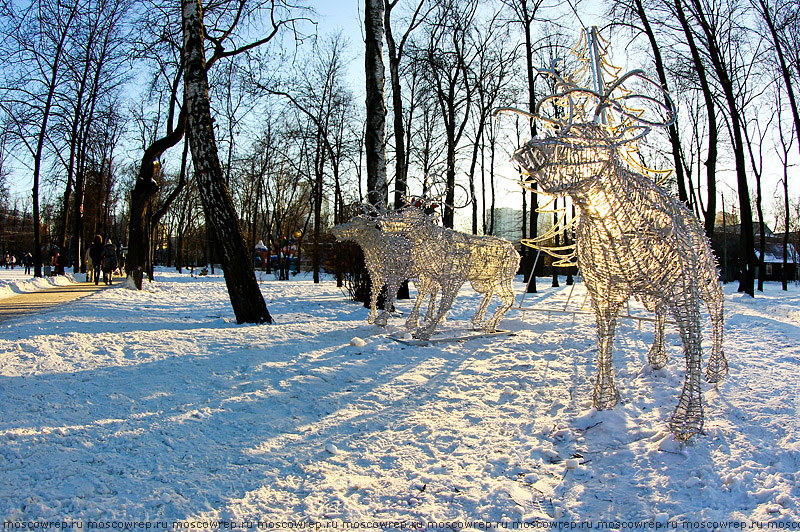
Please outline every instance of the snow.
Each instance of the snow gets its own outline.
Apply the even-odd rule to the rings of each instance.
[[[463,522],[481,519],[496,528],[534,522],[620,521],[672,525],[689,521],[800,522],[800,391],[800,288],[793,284],[786,293],[774,282],[754,299],[737,293],[735,284],[726,285],[726,349],[731,375],[717,387],[703,384],[707,432],[685,446],[673,440],[666,425],[680,392],[684,371],[678,332],[668,329],[667,343],[672,359],[665,369],[653,371],[645,364],[652,328],[633,320],[620,320],[614,360],[621,403],[610,412],[590,409],[595,335],[592,316],[510,311],[500,325],[515,334],[412,347],[390,338],[387,331],[366,323],[367,308],[351,302],[331,279],[316,285],[303,275],[286,282],[262,275],[261,286],[275,325],[236,325],[221,275],[195,277],[161,269],[142,292],[115,286],[56,309],[0,323],[0,520],[135,521],[156,520],[187,523],[227,521],[274,522],[282,521],[377,524],[395,519],[413,523],[450,523],[451,528],[481,529]],[[525,305],[563,310],[570,287],[552,288],[541,278],[539,293],[526,295]],[[448,317],[448,325],[466,325],[479,300],[477,294],[465,289]],[[33,289],[30,281],[11,279],[0,283],[2,294]],[[578,284],[569,306],[578,309],[586,291]],[[391,330],[397,334],[405,318],[394,317]],[[397,309],[408,314],[412,301],[399,301]]]
[[[30,275],[26,275],[24,267],[16,267],[12,269],[0,268],[0,299],[10,297],[24,293],[32,292],[57,286],[65,286],[70,284],[75,281],[73,275],[61,276],[54,276],[34,278]]]

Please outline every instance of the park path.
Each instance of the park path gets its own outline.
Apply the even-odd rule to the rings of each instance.
[[[0,322],[19,317],[23,315],[37,312],[84,297],[106,288],[104,284],[96,285],[92,283],[81,282],[68,285],[34,291],[0,299]]]

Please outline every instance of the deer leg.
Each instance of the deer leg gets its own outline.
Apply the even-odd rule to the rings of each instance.
[[[382,287],[384,283],[384,279],[377,276],[371,276],[370,277],[372,285],[371,290],[369,311],[367,321],[371,324],[375,323],[376,318],[378,317],[377,302],[381,289],[375,287]]]
[[[647,355],[648,364],[654,369],[660,369],[664,367],[668,360],[668,356],[666,352],[664,339],[665,337],[665,328],[666,308],[662,305],[656,306],[655,314],[654,341]]]
[[[700,380],[702,351],[701,344],[700,317],[696,300],[678,308],[672,308],[673,314],[679,326],[686,362],[686,372],[683,389],[676,407],[669,424],[670,430],[678,441],[686,441],[696,434],[702,432],[703,422],[703,410],[701,400]]]
[[[602,305],[595,305],[599,354],[598,359],[598,371],[593,391],[593,406],[598,410],[609,409],[616,405],[619,400],[619,394],[615,386],[612,356],[616,321],[622,302],[609,296],[609,300]],[[596,299],[593,294],[593,301]]]
[[[384,327],[387,325],[389,317],[393,308],[393,304],[396,298],[400,283],[397,279],[393,279],[388,282],[385,301],[383,310],[379,316],[375,319],[375,324]]]
[[[424,280],[421,279],[414,282],[415,286],[417,289],[417,296],[415,300],[413,308],[406,321],[405,326],[408,329],[414,329],[418,327],[419,314],[421,305],[424,300],[429,294],[430,288]]]
[[[513,305],[515,301],[515,296],[513,290],[513,280],[514,272],[512,271],[509,276],[502,280],[497,288],[498,294],[502,301],[502,303],[496,310],[494,314],[485,326],[486,331],[495,332],[500,321],[505,314]]]
[[[424,320],[425,323],[429,323],[434,319],[436,315],[437,301],[437,297],[439,293],[439,285],[436,283],[430,283],[430,292],[428,306]]]
[[[724,379],[728,373],[728,364],[722,347],[724,318],[723,309],[723,296],[720,289],[718,294],[712,294],[708,299],[714,298],[714,304],[709,303],[709,312],[711,316],[712,326],[712,351],[706,369],[706,381],[710,383],[716,383]]]
[[[429,340],[435,329],[445,318],[451,307],[460,288],[464,281],[455,282],[451,281],[447,286],[442,288],[442,295],[436,313],[430,320],[426,320],[424,325],[416,330],[413,334],[414,338]],[[434,291],[431,298],[436,296]]]
[[[473,283],[472,287],[479,293],[485,294],[477,310],[471,319],[471,322],[474,329],[480,329],[485,317],[485,314],[493,293],[492,287],[488,286],[484,283]]]

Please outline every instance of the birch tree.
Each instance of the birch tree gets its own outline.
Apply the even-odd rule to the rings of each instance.
[[[258,41],[227,51],[223,48],[233,34],[233,30],[248,6],[240,2],[234,9],[227,29],[205,26],[202,6],[200,0],[181,0],[182,18],[184,81],[184,103],[193,163],[210,239],[221,260],[231,303],[238,323],[271,323],[272,320],[256,279],[250,252],[247,247],[220,164],[211,113],[207,70],[211,63],[220,58],[239,53],[267,42],[276,34],[282,24],[273,24],[273,32]],[[210,60],[206,61],[205,40],[207,36],[215,51]]]
[[[365,60],[366,116],[365,144],[367,179],[367,202],[381,210],[385,210],[388,200],[388,185],[386,171],[385,142],[385,123],[386,109],[384,92],[385,78],[385,71],[383,59],[384,13],[384,0],[365,0]]]

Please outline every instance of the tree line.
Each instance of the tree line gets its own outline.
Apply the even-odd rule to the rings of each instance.
[[[408,194],[440,197],[444,225],[454,227],[457,210],[472,233],[494,234],[498,204],[521,204],[523,238],[539,234],[541,194],[520,189],[510,201],[501,181],[520,176],[506,165],[512,151],[537,132],[537,123],[518,117],[495,120],[493,110],[508,105],[532,112],[552,87],[536,71],[569,54],[582,26],[581,5],[552,5],[541,0],[369,0],[351,13],[363,19],[362,41],[353,43],[342,32],[323,29],[313,5],[289,0],[222,0],[217,2],[148,0],[3,0],[0,4],[0,121],[0,183],[3,227],[28,227],[33,254],[36,276],[53,248],[69,254],[77,267],[93,234],[109,235],[128,247],[127,272],[138,287],[164,256],[181,268],[197,258],[222,264],[238,320],[270,321],[265,307],[246,294],[256,291],[251,260],[255,244],[262,240],[275,252],[288,238],[309,256],[316,281],[324,264],[329,226],[342,221],[352,203],[367,202],[382,208],[399,208]],[[614,43],[613,56],[631,68],[642,68],[673,95],[681,110],[678,122],[649,141],[638,154],[646,166],[675,168],[667,185],[702,219],[708,237],[713,237],[721,198],[727,195],[740,221],[742,249],[755,249],[755,232],[776,221],[787,246],[798,221],[798,202],[789,183],[800,146],[797,89],[800,78],[800,0],[606,0],[599,31]],[[763,233],[760,253],[741,253],[739,290],[754,295],[756,271],[765,254]],[[22,172],[31,192],[21,199],[9,196],[9,178]],[[365,86],[358,87],[351,73],[354,59],[363,55]],[[777,191],[764,189],[771,175],[781,184]],[[735,176],[727,191],[722,172]]]

